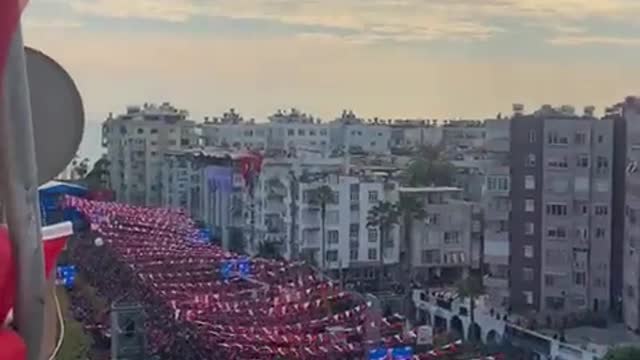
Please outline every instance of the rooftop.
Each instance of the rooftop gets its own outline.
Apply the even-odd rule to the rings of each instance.
[[[455,192],[462,192],[463,189],[455,187],[400,187],[399,190],[402,193],[434,193]]]

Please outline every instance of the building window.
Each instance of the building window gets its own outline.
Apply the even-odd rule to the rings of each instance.
[[[351,238],[356,238],[356,240],[359,236],[359,228],[360,228],[359,224],[355,223],[357,224],[350,224],[350,231],[349,233]]]
[[[555,276],[553,275],[545,274],[544,278],[545,286],[550,287],[556,286],[555,285]]]
[[[137,134],[142,134],[144,133],[144,129],[142,128],[138,128],[137,130]]]
[[[525,258],[529,258],[530,259],[534,257],[534,247],[531,245],[525,245],[524,248],[524,254]]]
[[[535,200],[531,199],[525,199],[525,211],[528,212],[534,212],[535,210]]]
[[[351,261],[357,261],[359,256],[357,248],[351,248],[350,250],[349,257]]]
[[[524,231],[525,235],[534,235],[535,231],[534,227],[534,223],[530,222],[525,222],[524,225]]]
[[[378,238],[378,230],[375,228],[369,228],[368,231],[368,240],[370,243],[374,243],[377,242]]]
[[[156,128],[152,128],[151,130],[150,128],[150,133],[152,134],[156,134],[158,133],[158,129]]]
[[[531,291],[523,291],[523,295],[526,303],[528,305],[533,305],[533,292]]]
[[[528,135],[528,136],[529,143],[535,143],[536,141],[536,131],[534,130],[529,130]]]
[[[597,170],[600,171],[604,171],[608,169],[609,167],[609,163],[607,158],[603,156],[598,156],[597,159]]]
[[[565,228],[561,227],[550,227],[548,228],[547,229],[547,237],[550,238],[565,238],[567,237],[567,233]]]
[[[548,159],[547,164],[548,167],[553,168],[564,168],[562,169],[568,168],[568,164],[566,156],[559,158],[555,158]]]
[[[604,141],[604,136],[602,135],[598,135],[598,143],[603,143]]]
[[[577,272],[573,274],[574,282],[575,285],[582,286],[586,286],[586,273],[584,272]]]
[[[579,155],[577,159],[577,167],[584,168],[588,168],[589,166],[589,156],[587,155]]]
[[[535,179],[533,175],[526,175],[525,178],[525,189],[528,190],[534,190],[535,188]]]
[[[488,177],[487,178],[487,190],[490,191],[509,191],[510,186],[509,181],[509,177],[505,176],[490,176]]]
[[[568,137],[559,135],[557,131],[550,131],[547,136],[548,144],[559,145],[567,145],[569,141],[568,142]]]
[[[328,232],[328,244],[338,244],[339,242],[339,232],[336,230],[331,230],[329,231]]]
[[[320,131],[320,135],[325,136],[327,135],[327,130],[325,129],[321,129]]]
[[[608,215],[608,206],[604,205],[596,205],[595,208],[595,215],[600,216],[604,216]]]
[[[423,264],[440,264],[440,260],[441,256],[440,250],[423,250],[421,254],[421,259]]]
[[[529,267],[524,267],[523,270],[523,281],[533,281],[534,279],[534,269]]]
[[[547,204],[546,207],[546,213],[547,215],[560,216],[566,216],[567,214],[567,205],[563,204]]]
[[[598,238],[604,238],[606,235],[606,230],[603,228],[596,228],[595,231],[595,237]]]
[[[377,202],[378,202],[378,191],[369,191],[368,194],[368,199],[370,203]]]
[[[373,248],[369,248],[371,249],[368,249],[368,260],[373,261],[377,260],[377,249]]]
[[[443,233],[444,239],[444,243],[447,244],[459,244],[460,242],[460,236],[459,232],[455,231],[447,231]]]
[[[526,167],[535,167],[536,165],[536,155],[534,154],[528,154],[527,157],[525,164]]]
[[[338,250],[330,250],[326,252],[326,260],[329,262],[334,262],[338,261]]]
[[[305,134],[305,130],[303,129],[298,129],[298,135],[300,136],[304,136]]]
[[[577,134],[576,132],[574,139],[574,143],[577,145],[583,145],[587,143],[587,134],[582,132],[578,132]]]

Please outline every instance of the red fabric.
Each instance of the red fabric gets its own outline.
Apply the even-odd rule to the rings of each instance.
[[[21,13],[28,1],[26,0],[0,0],[0,75],[3,74],[3,70],[5,67],[7,58],[12,37],[18,25]]]
[[[11,246],[8,234],[8,229],[4,225],[0,227],[0,324],[3,323],[9,311],[13,307],[15,300],[15,292],[16,282],[15,265],[12,257]],[[43,247],[44,256],[45,274],[48,277],[55,266],[58,257],[63,250],[68,236],[58,238],[45,240]]]
[[[0,329],[0,360],[21,360],[26,359],[27,350],[24,341],[15,333],[9,330]]]

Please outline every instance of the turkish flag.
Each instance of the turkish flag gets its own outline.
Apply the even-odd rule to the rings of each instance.
[[[21,13],[29,0],[0,0],[0,80],[2,77],[6,64],[11,41],[19,23]]]
[[[16,273],[15,264],[12,256],[11,245],[7,227],[3,224],[0,228],[0,327],[4,324],[7,317],[15,302],[16,278]],[[74,232],[71,221],[44,227],[42,230],[45,274],[48,278],[56,264],[57,259],[65,247],[67,238]],[[0,342],[0,349],[2,344]],[[4,358],[0,357],[0,360]]]

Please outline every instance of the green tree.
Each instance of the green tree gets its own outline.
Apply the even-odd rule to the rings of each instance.
[[[455,175],[455,168],[447,159],[442,156],[443,152],[439,147],[423,146],[417,152],[402,175],[402,181],[404,185],[415,187],[424,186],[449,186],[453,184]]]
[[[468,276],[458,281],[456,285],[457,289],[458,295],[461,299],[469,298],[470,305],[469,310],[470,324],[471,324],[470,328],[474,328],[475,320],[475,302],[477,298],[485,292],[484,286],[481,277],[477,275],[468,275]],[[469,338],[473,342],[480,340],[477,338],[479,334],[473,334],[469,333]]]
[[[311,199],[312,203],[320,206],[321,226],[321,262],[322,270],[326,269],[325,268],[326,256],[325,252],[326,246],[326,210],[327,204],[333,203],[336,201],[334,191],[327,185],[323,185],[313,190]]]
[[[90,191],[104,189],[109,188],[110,162],[106,157],[103,157],[94,163],[93,168],[86,175],[83,179],[83,182],[87,187]]]
[[[413,253],[412,245],[412,237],[413,225],[415,220],[421,220],[425,218],[426,214],[423,203],[415,197],[405,194],[400,197],[398,207],[402,215],[403,226],[404,230],[403,238],[404,246],[404,255],[401,259],[401,262],[404,267],[404,281],[405,295],[407,296],[407,300],[410,300],[410,283],[412,276],[412,262],[410,257]]]
[[[380,265],[379,284],[380,289],[382,289],[384,280],[383,278],[384,272],[384,253],[385,243],[390,240],[390,232],[398,223],[400,215],[400,211],[397,204],[385,201],[379,203],[370,209],[367,218],[367,227],[374,227],[378,229],[379,237],[379,249],[378,253]]]
[[[625,346],[627,347],[621,347],[610,350],[605,356],[604,360],[635,360],[640,359],[640,347]]]

